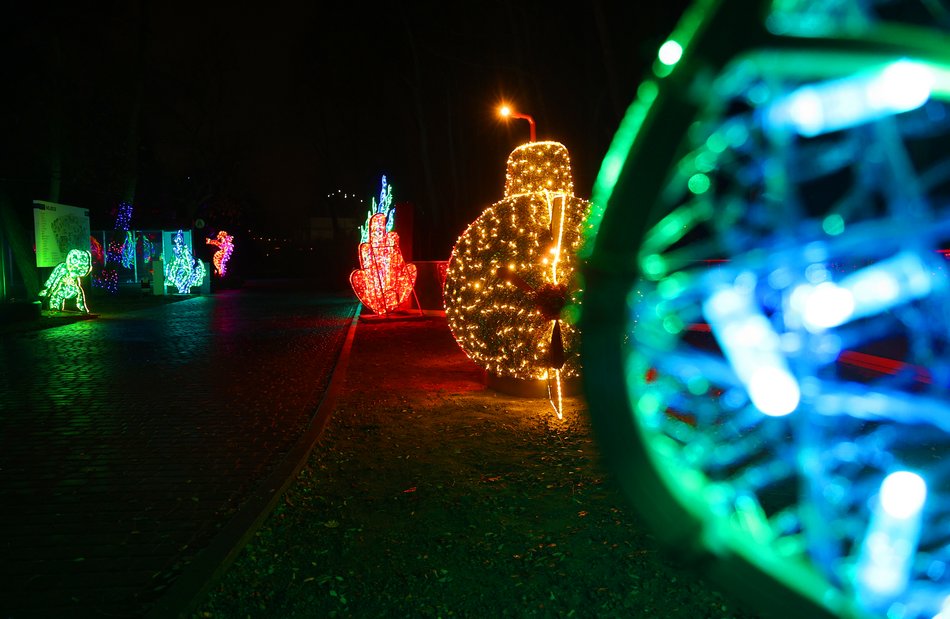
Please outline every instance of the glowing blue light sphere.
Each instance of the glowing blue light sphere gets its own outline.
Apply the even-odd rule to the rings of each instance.
[[[950,245],[950,48],[947,14],[904,0],[706,1],[693,6],[657,55],[664,68],[640,86],[601,169],[594,192],[589,242],[584,251],[585,296],[581,327],[586,389],[598,438],[623,487],[662,540],[748,602],[782,616],[911,619],[950,618],[950,300],[946,250]]]

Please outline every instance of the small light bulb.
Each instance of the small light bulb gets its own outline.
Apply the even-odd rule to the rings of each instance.
[[[927,487],[923,479],[917,474],[907,471],[898,471],[887,476],[882,483],[880,491],[880,499],[882,508],[892,517],[906,519],[916,514],[921,510],[926,499]]]
[[[659,49],[658,56],[659,60],[665,65],[670,66],[674,65],[682,58],[683,48],[679,43],[673,40],[667,40]]]

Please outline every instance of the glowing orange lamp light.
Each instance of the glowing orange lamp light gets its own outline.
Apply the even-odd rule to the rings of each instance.
[[[529,122],[530,132],[530,142],[536,142],[536,127],[534,119],[529,115],[519,113],[514,111],[507,105],[502,105],[499,109],[499,114],[504,118],[508,118],[508,117],[527,120]]]

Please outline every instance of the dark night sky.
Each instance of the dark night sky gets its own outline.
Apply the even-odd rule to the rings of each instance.
[[[135,179],[135,226],[188,226],[197,213],[224,220],[238,218],[249,227],[290,235],[305,228],[306,217],[326,212],[325,196],[338,188],[368,198],[377,194],[380,174],[388,175],[396,200],[415,204],[417,259],[445,259],[457,235],[486,207],[502,197],[506,157],[529,134],[526,121],[500,122],[494,111],[503,97],[536,119],[539,139],[558,139],[570,149],[577,195],[585,198],[622,113],[657,48],[676,22],[686,0],[659,3],[593,2],[498,1],[339,3],[272,1],[258,4],[134,0],[109,2],[7,2],[0,31],[6,49],[2,106],[4,190],[18,199],[49,198],[52,162],[62,161],[61,202],[90,207],[94,227],[111,227],[110,211]]]

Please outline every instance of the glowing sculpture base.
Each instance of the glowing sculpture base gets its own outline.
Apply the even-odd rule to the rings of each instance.
[[[366,313],[361,312],[359,320],[370,324],[402,322],[424,322],[431,321],[431,316],[425,314],[423,310],[411,307],[412,303],[407,303],[408,307],[391,311],[384,314]]]
[[[492,373],[486,373],[486,386],[491,389],[500,393],[521,397],[547,399],[549,395],[548,390],[548,381],[544,379],[522,379],[497,375]],[[562,395],[566,397],[579,396],[582,392],[582,377],[572,377],[561,380]]]

